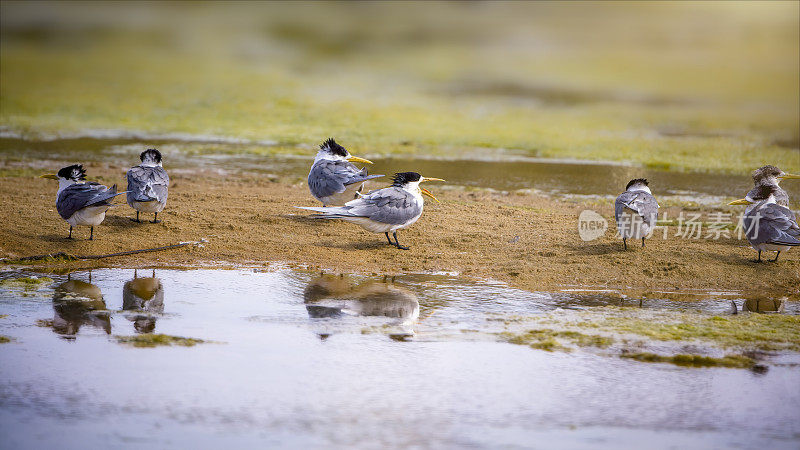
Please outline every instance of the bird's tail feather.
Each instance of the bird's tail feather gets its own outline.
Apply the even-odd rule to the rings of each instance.
[[[352,217],[352,214],[349,214],[347,208],[341,207],[303,207],[295,206],[295,208],[307,210],[316,212],[321,214],[315,214],[309,217],[316,218],[331,218]]]

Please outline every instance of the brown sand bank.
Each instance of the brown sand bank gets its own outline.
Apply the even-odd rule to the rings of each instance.
[[[92,261],[37,263],[36,268],[58,269],[108,267],[267,265],[278,261],[329,271],[384,274],[425,271],[455,271],[469,277],[498,279],[527,290],[549,290],[568,285],[606,286],[615,288],[737,290],[775,295],[797,295],[800,285],[800,250],[782,253],[778,262],[754,263],[755,252],[734,238],[692,240],[673,237],[676,227],[669,227],[669,239],[651,238],[643,250],[634,243],[626,252],[610,230],[600,239],[584,243],[577,233],[577,215],[586,205],[562,202],[538,196],[444,190],[432,183],[429,187],[442,201],[441,205],[428,201],[422,219],[409,229],[399,231],[400,242],[412,248],[406,252],[388,246],[383,235],[374,235],[345,222],[312,220],[292,205],[316,205],[305,186],[248,175],[223,176],[217,173],[202,173],[182,173],[173,173],[169,201],[160,224],[130,222],[135,213],[119,197],[104,223],[95,229],[95,241],[87,241],[88,229],[80,227],[74,235],[78,240],[65,240],[69,226],[56,214],[54,203],[56,182],[27,176],[0,178],[0,210],[4,222],[0,230],[0,257],[12,258],[57,252],[80,255],[102,254],[164,245],[207,238],[204,248],[189,248]],[[117,182],[124,188],[122,167],[92,166],[89,173],[108,185]],[[608,219],[613,215],[611,204],[597,210]]]

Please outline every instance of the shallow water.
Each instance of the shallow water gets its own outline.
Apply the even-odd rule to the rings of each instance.
[[[692,203],[723,207],[731,197],[741,198],[753,187],[749,176],[674,172],[608,163],[552,160],[518,157],[500,152],[490,152],[493,156],[485,160],[467,159],[381,158],[369,157],[376,163],[369,167],[370,173],[391,175],[396,172],[415,171],[427,176],[445,178],[448,185],[493,189],[503,191],[528,190],[551,196],[609,200],[620,193],[631,178],[648,178],[652,189],[661,202]],[[196,137],[192,140],[183,140],[168,136],[154,138],[134,135],[125,137],[86,137],[33,141],[10,137],[0,137],[0,154],[12,155],[21,165],[30,164],[40,166],[42,160],[72,162],[101,161],[125,166],[132,165],[145,145],[159,147],[165,155],[165,167],[187,169],[204,168],[262,173],[306,179],[315,149],[304,150],[309,157],[271,156],[248,153],[248,147],[269,148],[271,143],[245,143],[214,136]],[[788,192],[794,207],[800,207],[800,182],[789,180],[781,185]],[[388,177],[376,181],[389,183]]]
[[[565,308],[595,309],[623,300],[638,308],[635,297],[600,291],[525,292],[492,282],[468,282],[448,275],[410,274],[391,279],[330,276],[293,271],[215,270],[155,270],[138,270],[106,269],[54,277],[54,283],[26,290],[0,287],[0,331],[14,340],[0,346],[0,433],[7,448],[150,447],[171,448],[235,446],[326,447],[330,446],[375,447],[499,447],[591,448],[595,447],[796,448],[800,440],[800,372],[795,365],[775,364],[765,373],[723,368],[695,369],[631,361],[591,352],[553,353],[501,342],[502,318],[539,315]],[[704,293],[698,303],[672,298],[667,294],[649,293],[643,308],[694,310],[722,314],[736,293]],[[115,336],[135,336],[148,331],[211,341],[191,347],[136,348],[118,343]],[[794,301],[786,312],[798,314]]]

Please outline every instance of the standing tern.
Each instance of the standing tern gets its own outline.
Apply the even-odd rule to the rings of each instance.
[[[325,206],[340,206],[351,200],[357,198],[357,193],[360,193],[366,180],[381,177],[384,175],[368,175],[366,167],[360,170],[351,162],[360,162],[372,165],[371,161],[350,155],[346,149],[337,143],[332,137],[321,144],[308,176],[308,186],[313,196]]]
[[[57,211],[70,226],[68,239],[72,239],[72,229],[76,226],[89,226],[91,230],[89,240],[93,240],[93,228],[103,222],[106,212],[112,206],[111,199],[126,192],[117,192],[116,184],[110,188],[95,182],[85,182],[85,171],[82,165],[77,164],[62,168],[57,174],[43,174],[40,178],[59,180],[56,202]]]
[[[619,233],[623,240],[624,247],[627,251],[627,238],[637,239],[641,238],[643,248],[645,244],[645,239],[651,232],[656,224],[659,206],[648,186],[649,182],[645,179],[633,179],[626,185],[626,191],[617,197],[615,203],[615,217]]]
[[[140,154],[141,164],[133,167],[127,172],[128,192],[126,198],[129,205],[136,210],[136,217],[135,222],[140,223],[139,212],[154,213],[153,223],[158,223],[157,214],[163,210],[167,202],[169,179],[167,172],[163,169],[161,153],[155,149],[148,149]]]
[[[752,194],[763,185],[773,185],[777,188],[774,194],[776,204],[789,208],[789,198],[787,193],[778,184],[784,179],[800,179],[800,175],[785,173],[777,167],[772,165],[766,165],[753,171],[752,176],[755,186],[748,195]]]
[[[794,213],[789,208],[776,204],[777,184],[762,184],[750,191],[744,199],[737,200],[729,203],[729,205],[748,205],[742,218],[742,225],[751,247],[758,251],[758,262],[761,262],[761,251],[777,251],[774,261],[777,261],[781,251],[787,251],[792,247],[800,245],[800,230]]]
[[[375,233],[384,233],[389,243],[399,249],[408,250],[409,247],[400,245],[397,239],[397,230],[408,227],[417,221],[422,214],[424,202],[422,195],[428,196],[439,202],[428,190],[419,187],[420,182],[431,181],[446,181],[439,178],[426,178],[415,172],[403,172],[394,174],[392,186],[370,192],[346,203],[340,207],[297,207],[321,213],[310,216],[314,218],[340,219],[357,224],[366,230]],[[389,232],[393,233],[394,243],[389,236]]]

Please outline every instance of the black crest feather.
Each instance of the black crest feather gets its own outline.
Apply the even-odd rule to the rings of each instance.
[[[421,174],[414,172],[403,172],[399,173],[395,173],[392,180],[393,181],[392,185],[395,186],[401,187],[410,182],[415,182],[421,180]]]
[[[625,189],[627,190],[632,186],[636,184],[642,184],[649,187],[649,183],[647,179],[641,178],[636,178],[638,179],[633,179],[627,184]]]
[[[157,163],[161,163],[162,159],[161,153],[156,149],[152,148],[146,150],[140,154],[140,160],[143,161],[147,158],[154,160]]]
[[[59,170],[57,174],[59,178],[71,179],[77,181],[85,181],[86,175],[85,177],[86,171],[81,164],[77,164],[73,165],[67,166]]]
[[[333,138],[329,138],[320,145],[320,149],[326,149],[332,153],[339,156],[346,157],[348,154],[347,150],[336,142]]]

